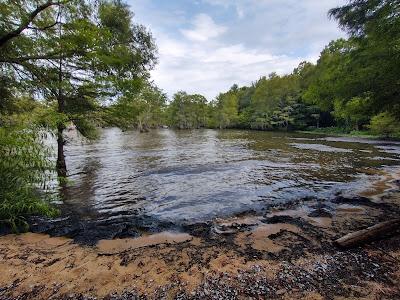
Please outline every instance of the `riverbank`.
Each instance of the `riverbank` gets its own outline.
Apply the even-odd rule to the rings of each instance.
[[[393,234],[380,240],[354,249],[344,250],[337,247],[332,241],[350,232],[399,216],[400,212],[399,174],[387,176],[385,183],[378,182],[365,192],[365,197],[347,198],[339,195],[331,201],[309,198],[266,208],[262,214],[247,213],[226,219],[216,219],[211,222],[188,225],[184,228],[185,232],[163,232],[153,235],[146,233],[134,239],[101,240],[93,246],[79,245],[71,239],[32,233],[0,237],[0,299],[261,299],[265,298],[282,299],[343,299],[352,298],[375,299],[379,298],[394,299],[400,297],[400,234]]]

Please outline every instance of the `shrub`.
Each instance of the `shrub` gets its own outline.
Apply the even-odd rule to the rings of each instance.
[[[372,133],[378,135],[385,137],[396,137],[400,136],[400,122],[391,114],[387,112],[383,112],[372,118],[369,127]]]
[[[9,128],[0,128],[0,225],[9,227],[12,231],[17,232],[29,228],[25,218],[30,215],[37,215],[54,216],[57,212],[50,204],[51,195],[48,183],[50,182],[54,168],[54,163],[49,159],[50,155],[49,148],[44,145],[43,138],[36,130]]]

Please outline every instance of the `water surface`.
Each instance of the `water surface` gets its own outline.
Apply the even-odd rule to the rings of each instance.
[[[64,192],[64,210],[89,220],[126,217],[149,216],[157,220],[179,224],[189,222],[205,221],[250,210],[261,210],[266,204],[290,201],[307,196],[329,199],[339,192],[357,194],[381,176],[380,170],[393,168],[400,165],[400,143],[362,139],[315,136],[309,134],[229,130],[223,131],[211,130],[177,131],[166,129],[154,130],[148,133],[132,131],[123,132],[118,129],[102,129],[100,139],[90,144],[73,138],[66,147],[66,156],[70,182]]]

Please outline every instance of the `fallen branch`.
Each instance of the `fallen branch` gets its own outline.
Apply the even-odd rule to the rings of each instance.
[[[378,239],[392,232],[400,227],[400,218],[380,223],[362,230],[350,233],[336,240],[335,243],[341,247],[345,248],[349,248],[363,244],[363,243]]]

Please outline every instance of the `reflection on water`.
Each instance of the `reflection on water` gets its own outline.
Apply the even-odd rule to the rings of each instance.
[[[147,215],[159,220],[177,223],[208,220],[217,216],[226,216],[252,209],[257,210],[267,203],[287,201],[305,196],[332,197],[336,192],[343,191],[348,193],[360,191],[379,175],[375,169],[400,165],[400,144],[359,139],[341,138],[329,138],[291,133],[279,133],[231,130],[227,131],[205,130],[187,131],[155,130],[148,133],[122,132],[117,129],[104,129],[98,141],[85,144],[75,140],[68,144],[66,153],[71,182],[64,192],[64,209],[85,219],[128,217],[134,215]]]

